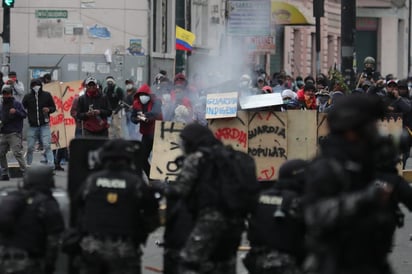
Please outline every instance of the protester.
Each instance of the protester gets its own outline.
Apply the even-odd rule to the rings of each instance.
[[[126,124],[128,135],[128,139],[135,140],[141,140],[141,136],[139,136],[138,129],[139,131],[139,126],[132,122],[131,117],[133,105],[134,97],[137,91],[136,87],[133,80],[129,79],[125,81],[127,95],[124,101],[124,108],[126,115]]]
[[[51,147],[51,141],[50,118],[50,114],[56,111],[56,107],[53,98],[49,92],[43,90],[41,79],[33,79],[30,84],[31,91],[24,96],[22,103],[27,111],[28,117],[29,127],[27,130],[27,164],[31,166],[33,159],[33,154],[35,147],[36,141],[42,144],[45,151],[45,155],[47,160],[47,165],[54,166],[54,159]]]
[[[150,88],[147,84],[143,84],[138,90],[134,97],[133,108],[131,116],[131,120],[136,124],[139,123],[140,127],[140,132],[142,135],[142,149],[141,153],[142,161],[142,167],[147,177],[150,178],[150,169],[149,158],[152,151],[154,139],[155,123],[156,120],[162,120],[162,115],[161,102],[152,92]]]
[[[108,118],[108,122],[110,126],[109,129],[109,138],[113,139],[114,138],[119,138],[123,137],[122,125],[122,121],[124,117],[123,112],[121,106],[119,106],[119,102],[123,101],[124,97],[124,93],[123,89],[117,86],[116,82],[113,76],[106,76],[106,86],[103,90],[103,94],[106,98],[109,104],[110,109],[112,110],[112,114]]]
[[[26,166],[24,158],[23,147],[22,140],[23,121],[27,116],[27,114],[20,102],[14,99],[12,87],[8,85],[4,85],[2,89],[3,102],[0,106],[0,119],[1,123],[0,128],[0,162],[2,170],[1,171],[1,180],[9,180],[8,164],[7,159],[7,152],[11,150],[20,167],[20,171],[24,173]]]
[[[76,115],[77,119],[81,120],[83,124],[83,136],[92,137],[108,137],[108,131],[109,125],[107,119],[112,113],[108,102],[104,96],[99,92],[99,88],[97,84],[97,80],[93,77],[88,77],[85,82],[86,86],[86,90],[84,95],[80,96],[77,104]]]
[[[14,71],[10,71],[8,74],[8,79],[5,83],[11,86],[12,86],[13,92],[13,97],[17,100],[21,102],[23,98],[25,95],[25,91],[24,84],[20,81],[17,78],[17,73]]]

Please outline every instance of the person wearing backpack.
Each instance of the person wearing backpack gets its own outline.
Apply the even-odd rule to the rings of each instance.
[[[254,160],[248,155],[224,146],[207,127],[194,123],[186,126],[180,134],[181,146],[185,156],[181,171],[176,180],[165,188],[166,195],[180,197],[181,201],[189,211],[193,222],[192,227],[179,253],[178,261],[180,274],[193,273],[219,273],[232,274],[236,273],[236,265],[237,251],[245,225],[245,219],[249,211],[253,207],[254,195],[257,194],[258,186]]]
[[[103,168],[89,175],[80,188],[74,206],[79,210],[77,228],[81,236],[80,243],[81,255],[80,274],[110,274],[114,273],[131,274],[141,273],[141,265],[142,245],[144,245],[149,234],[155,230],[159,224],[158,202],[153,193],[146,184],[134,165],[134,158],[136,154],[136,148],[128,141],[121,139],[114,139],[106,142],[100,150],[99,155]]]
[[[24,157],[22,141],[23,121],[27,116],[27,114],[22,104],[13,97],[12,87],[8,85],[4,85],[2,89],[3,100],[0,106],[0,118],[1,122],[0,127],[0,153],[1,175],[1,180],[9,180],[8,164],[7,159],[7,152],[11,150],[19,165],[21,172],[24,172],[26,168]]]
[[[51,274],[55,272],[55,264],[57,259],[59,246],[60,236],[65,229],[63,217],[58,204],[51,191],[54,186],[53,170],[51,166],[42,165],[40,166],[32,166],[26,169],[23,180],[23,185],[22,189],[12,192],[0,199],[0,273],[18,273]]]

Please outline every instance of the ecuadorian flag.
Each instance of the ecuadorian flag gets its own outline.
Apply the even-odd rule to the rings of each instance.
[[[182,28],[178,26],[176,26],[176,50],[189,51],[193,50],[192,49],[193,44],[196,38],[195,34]]]

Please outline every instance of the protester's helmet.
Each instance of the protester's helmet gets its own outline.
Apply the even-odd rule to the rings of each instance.
[[[375,67],[375,63],[376,63],[374,58],[370,56],[369,56],[365,58],[364,61],[364,67],[367,68],[374,69]]]
[[[23,178],[23,187],[26,189],[31,189],[35,188],[40,189],[49,189],[54,187],[55,186],[54,179],[54,174],[53,167],[46,165],[34,165],[32,166],[27,168],[25,171]]]

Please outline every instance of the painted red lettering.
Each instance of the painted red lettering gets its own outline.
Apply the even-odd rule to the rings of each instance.
[[[73,118],[64,118],[64,125],[75,125],[75,119]]]
[[[64,116],[63,114],[59,114],[55,116],[50,116],[50,125],[57,125],[63,122]]]
[[[224,139],[227,140],[233,140],[238,141],[241,146],[246,147],[247,143],[247,136],[245,132],[240,130],[236,128],[220,128],[219,130],[218,128],[215,134],[216,138],[220,140]]]
[[[57,110],[61,110],[62,112],[63,108],[63,104],[62,101],[59,97],[55,96],[53,96],[53,99],[55,103],[56,107]]]
[[[71,108],[73,103],[74,97],[75,96],[73,96],[69,97],[64,103],[63,106],[63,110],[66,112],[70,111]]]

